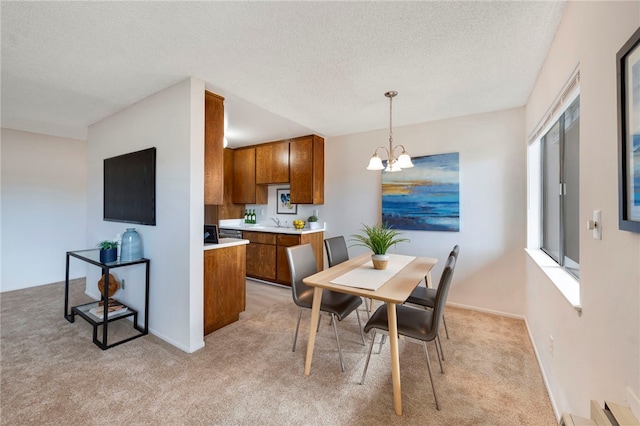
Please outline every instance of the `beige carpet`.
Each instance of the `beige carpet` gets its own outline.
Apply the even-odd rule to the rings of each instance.
[[[150,425],[211,425],[300,424],[319,425],[368,424],[479,425],[557,425],[523,321],[448,307],[446,315],[452,340],[443,339],[445,354],[445,375],[439,373],[434,347],[430,344],[436,386],[442,410],[436,411],[422,346],[411,342],[400,340],[400,358],[404,416],[394,415],[388,348],[388,342],[380,355],[373,355],[365,386],[359,385],[367,349],[360,344],[355,316],[338,324],[347,371],[341,374],[332,329],[324,318],[315,348],[311,376],[305,378],[303,371],[309,320],[309,313],[304,314],[297,353],[290,352],[297,313],[292,303],[279,303],[207,336],[206,347],[194,354],[186,354],[154,336],[146,336],[105,351],[91,343],[92,328],[80,317],[72,325],[63,318],[64,284],[51,285],[4,293],[0,297],[1,425]],[[74,300],[84,295],[75,293]]]

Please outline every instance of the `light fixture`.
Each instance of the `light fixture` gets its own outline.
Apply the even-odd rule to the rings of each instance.
[[[398,93],[394,91],[385,92],[385,96],[389,98],[390,104],[389,123],[389,149],[382,146],[376,148],[367,168],[367,170],[384,170],[388,172],[394,172],[401,171],[402,169],[414,167],[412,163],[411,158],[406,151],[403,145],[398,145],[393,148],[392,117],[392,100]],[[387,153],[388,158],[386,167],[383,165],[382,160],[378,155],[378,150],[384,149]],[[398,158],[396,160],[394,150],[401,147],[402,151]]]

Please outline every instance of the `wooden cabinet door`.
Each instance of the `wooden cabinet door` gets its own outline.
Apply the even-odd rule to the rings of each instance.
[[[284,234],[277,234],[277,248],[276,259],[277,265],[276,270],[277,272],[276,277],[276,281],[281,284],[291,286],[291,275],[286,252],[286,248],[292,246],[299,245],[301,240],[300,235]]]
[[[315,135],[311,135],[290,140],[290,180],[291,202],[295,204],[324,204],[324,139]]]
[[[233,203],[242,204],[250,204],[255,203],[256,197],[255,172],[255,148],[249,148],[245,149],[241,148],[234,150],[233,187]]]
[[[205,122],[204,173],[204,205],[223,204],[223,149],[224,127],[224,98],[207,91],[205,93]]]
[[[246,269],[246,274],[249,276],[270,281],[275,281],[276,277],[276,246],[274,245],[255,243],[251,243],[247,246]]]
[[[276,277],[276,234],[251,231],[243,231],[243,238],[249,240],[250,244],[247,246],[246,267],[247,276],[271,281],[275,281]]]
[[[281,141],[272,143],[262,144],[256,147],[256,184],[268,184],[289,183],[289,141]]]
[[[239,313],[245,310],[246,303],[245,270],[245,245],[203,251],[204,253],[204,335],[208,334],[239,319]]]
[[[244,204],[233,204],[233,186],[234,154],[233,150],[226,148],[224,151],[224,182],[223,203],[219,210],[219,219],[235,219],[243,217],[245,208]]]
[[[300,244],[304,244],[309,243],[311,244],[315,254],[318,271],[324,270],[324,232],[316,232],[314,233],[301,234],[300,239]]]

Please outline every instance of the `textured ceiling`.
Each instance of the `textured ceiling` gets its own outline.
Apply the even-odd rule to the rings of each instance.
[[[383,94],[390,89],[400,92],[393,105],[393,126],[416,123],[523,106],[526,102],[561,19],[565,1],[421,2],[18,2],[2,1],[1,18],[1,115],[3,127],[82,139],[86,139],[88,126],[160,90],[191,76],[204,80],[210,90],[225,96],[229,124],[227,136],[232,147],[314,132],[327,137],[388,128],[388,100]]]

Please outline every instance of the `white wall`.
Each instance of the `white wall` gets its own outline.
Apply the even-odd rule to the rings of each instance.
[[[141,235],[145,257],[151,259],[150,328],[152,333],[185,351],[192,352],[203,346],[203,281],[202,229],[204,218],[203,196],[204,192],[204,82],[191,78],[157,93],[89,127],[88,149],[89,181],[88,188],[87,235],[85,246],[92,247],[100,240],[112,238],[129,227],[134,227]],[[103,159],[150,147],[157,147],[156,182],[156,226],[136,225],[103,221]],[[116,277],[126,279],[126,289],[118,292],[117,297],[136,308],[143,309],[144,270],[142,266],[114,269]],[[100,276],[100,269],[90,267],[87,271],[87,291],[97,297],[97,282]]]
[[[8,291],[62,281],[65,277],[65,252],[85,248],[87,185],[87,142],[7,129],[1,130],[1,175],[2,221],[0,230],[2,246],[0,291]],[[71,264],[70,278],[77,278],[86,275],[84,266]]]
[[[583,315],[579,316],[533,262],[526,258],[526,317],[553,398],[559,412],[569,411],[589,418],[589,402],[592,398],[602,404],[605,399],[629,405],[640,416],[640,402],[636,399],[640,392],[640,235],[618,230],[618,222],[616,53],[640,25],[640,2],[631,2],[569,2],[559,29],[526,108],[526,133],[530,134],[578,64],[581,72],[580,97],[580,220],[585,223],[595,209],[602,210],[602,241],[594,240],[585,225],[580,227],[580,292]],[[553,357],[547,348],[550,334],[554,339]]]
[[[435,257],[440,260],[431,276],[437,285],[447,255],[455,244],[460,244],[460,254],[448,302],[515,315],[524,315],[524,248],[526,240],[525,221],[525,148],[521,142],[524,137],[524,112],[522,108],[409,126],[394,127],[394,142],[404,146],[413,157],[458,151],[460,155],[460,232],[403,231],[412,242],[397,246],[398,253]],[[362,223],[371,225],[381,220],[381,173],[365,170],[375,147],[388,143],[388,130],[376,131],[327,139],[325,145],[325,204],[322,214],[328,225],[327,236],[344,235],[348,239],[362,227]],[[351,255],[362,253],[364,248],[354,247],[349,249]]]

